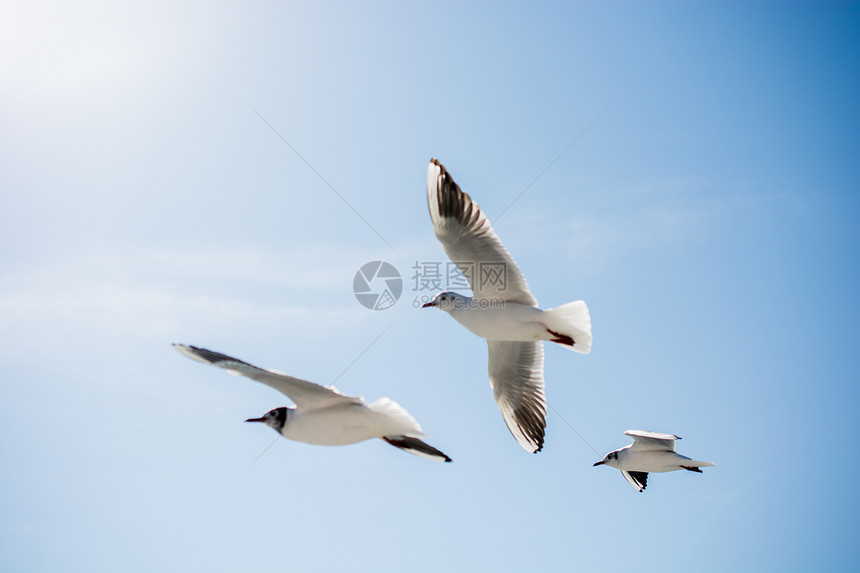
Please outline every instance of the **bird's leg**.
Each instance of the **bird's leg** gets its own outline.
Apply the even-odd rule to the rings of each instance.
[[[702,470],[697,467],[680,466],[686,470],[695,472],[699,473],[703,473]]]
[[[571,336],[559,333],[547,328],[547,332],[554,337],[549,341],[569,346],[574,346],[575,343],[573,338]]]

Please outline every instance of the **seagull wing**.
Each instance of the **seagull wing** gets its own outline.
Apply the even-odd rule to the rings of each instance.
[[[630,436],[635,440],[630,449],[641,450],[662,450],[675,451],[674,441],[681,438],[672,434],[668,434],[638,430],[628,430],[624,434]]]
[[[536,453],[541,450],[544,441],[546,406],[543,373],[543,346],[541,342],[529,342],[488,340],[489,356],[489,379],[498,406],[510,431],[523,448],[530,452]]]
[[[428,205],[435,233],[448,255],[468,280],[475,297],[479,299],[496,299],[536,306],[537,302],[529,289],[526,281],[518,267],[493,230],[489,221],[469,195],[461,191],[439,160],[432,159],[428,169]]]
[[[240,360],[217,352],[193,346],[180,344],[174,344],[175,348],[181,353],[194,360],[226,369],[231,374],[248,377],[271,387],[283,393],[293,401],[297,407],[307,410],[320,409],[334,406],[351,404],[364,405],[362,398],[346,396],[333,389],[326,388],[315,383],[297,378],[275,371],[262,369]]]
[[[620,470],[625,479],[635,488],[640,492],[643,492],[647,485],[648,472],[643,472]]]

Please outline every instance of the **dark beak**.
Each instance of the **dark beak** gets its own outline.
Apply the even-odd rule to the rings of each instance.
[[[253,418],[245,420],[245,422],[264,422],[264,419],[262,418]]]
[[[593,468],[594,467],[605,464],[605,461],[601,460],[593,464]],[[251,421],[250,419],[249,421]]]
[[[422,308],[424,308],[436,306],[435,301],[432,301],[422,305]]]

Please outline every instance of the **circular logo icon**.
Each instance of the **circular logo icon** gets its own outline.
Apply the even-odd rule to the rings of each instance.
[[[365,264],[356,272],[353,283],[354,294],[359,303],[371,310],[384,310],[393,306],[402,294],[403,286],[402,278],[396,268],[388,262],[382,261],[372,261]]]

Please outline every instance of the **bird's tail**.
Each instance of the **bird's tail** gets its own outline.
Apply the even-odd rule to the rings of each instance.
[[[422,436],[423,432],[421,427],[417,421],[401,406],[389,398],[383,397],[370,404],[369,409],[386,417],[394,423],[389,429],[405,435]]]
[[[588,307],[584,301],[578,300],[555,308],[544,311],[541,319],[553,338],[551,340],[571,350],[585,354],[590,353],[592,344],[591,321]]]
[[[391,445],[408,452],[432,460],[437,461],[452,462],[451,458],[439,450],[422,441],[421,439],[414,437],[402,435],[396,435],[392,436],[385,436],[381,438]]]
[[[710,467],[715,466],[715,463],[711,462],[692,460],[685,460],[681,465],[682,468],[690,471],[698,473],[702,473],[701,467]]]

